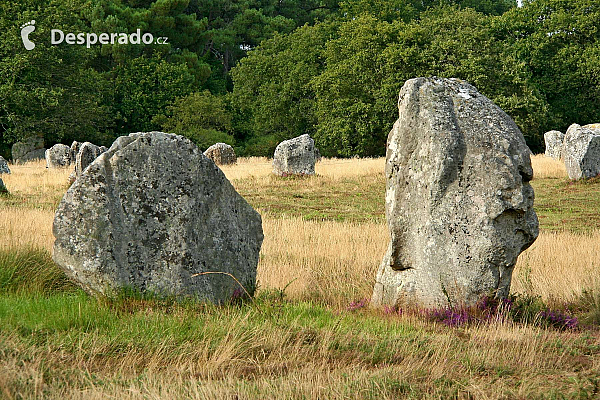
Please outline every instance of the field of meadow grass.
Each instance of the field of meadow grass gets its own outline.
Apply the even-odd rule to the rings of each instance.
[[[0,398],[239,399],[343,399],[454,398],[465,399],[598,398],[600,388],[600,180],[569,182],[562,164],[538,155],[533,157],[535,206],[540,222],[540,237],[520,258],[514,272],[511,298],[501,302],[485,299],[471,309],[420,310],[373,309],[368,306],[377,268],[388,243],[384,207],[384,159],[325,159],[316,166],[317,176],[306,178],[278,178],[271,175],[270,161],[260,158],[240,159],[237,165],[222,168],[237,190],[262,214],[265,237],[258,268],[258,291],[253,299],[233,299],[229,305],[218,306],[125,294],[115,299],[93,299],[67,280],[51,260],[53,213],[67,188],[68,170],[46,170],[43,162],[11,166],[12,174],[1,176],[11,194],[0,199]]]

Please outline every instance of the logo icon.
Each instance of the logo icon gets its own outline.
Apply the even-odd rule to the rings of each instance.
[[[35,29],[35,20],[31,20],[33,21],[28,22],[21,26],[21,38],[26,49],[27,50],[31,50],[35,47],[35,43],[32,42],[29,38],[29,34],[33,32]]]

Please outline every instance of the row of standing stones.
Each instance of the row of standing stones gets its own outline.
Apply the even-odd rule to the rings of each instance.
[[[545,156],[564,161],[569,178],[577,180],[584,178],[591,178],[600,175],[600,124],[590,124],[582,126],[578,124],[572,124],[564,134],[555,130],[544,133],[544,137],[546,147]]]
[[[371,304],[394,306],[408,302],[423,307],[472,304],[484,295],[507,296],[517,256],[534,242],[538,234],[538,219],[533,209],[534,191],[529,183],[533,174],[529,151],[522,134],[510,117],[468,83],[457,79],[414,78],[406,82],[399,95],[399,117],[388,137],[386,163],[386,214],[390,238],[389,246],[377,273]],[[88,166],[66,192],[55,215],[53,230],[55,238],[53,258],[64,271],[90,293],[109,295],[125,288],[222,303],[256,286],[256,272],[263,235],[261,216],[238,194],[219,167],[185,137],[161,132],[149,132],[120,137]],[[313,174],[317,152],[308,134],[279,144],[274,156],[273,166],[276,174]]]

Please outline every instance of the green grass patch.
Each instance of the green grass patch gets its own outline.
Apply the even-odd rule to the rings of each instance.
[[[251,178],[232,181],[237,191],[254,207],[276,217],[284,215],[302,217],[308,220],[325,220],[359,222],[370,221],[385,221],[385,180],[383,174],[379,174],[334,180],[323,176],[305,177],[288,177],[284,178],[272,176],[267,179],[258,181]]]
[[[276,217],[284,215],[297,216],[310,220],[326,220],[359,222],[370,221],[385,222],[385,179],[383,174],[362,177],[346,178],[338,181],[319,176],[308,178],[282,178],[272,177],[265,182],[257,183],[255,179],[245,179],[233,181],[234,186],[249,202],[254,207],[262,210]],[[531,182],[535,192],[534,207],[538,216],[541,230],[564,230],[579,232],[586,232],[600,227],[600,179],[593,179],[574,182],[563,179],[536,179]]]
[[[25,247],[16,249],[0,250],[0,294],[9,294],[13,293],[24,294],[46,295],[53,293],[64,291],[74,291],[75,287],[53,261],[50,254],[44,249],[40,249],[29,247]]]
[[[586,232],[600,228],[600,178],[577,181],[572,181],[564,179],[536,179],[531,182],[535,192],[535,199],[534,206],[539,219],[541,229],[553,231],[564,230],[576,232]]]

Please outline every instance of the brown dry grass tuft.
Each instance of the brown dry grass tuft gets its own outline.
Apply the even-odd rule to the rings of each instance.
[[[597,290],[600,286],[600,274],[598,273],[600,265],[600,229],[589,233],[555,232],[542,232],[532,247],[521,254],[514,272],[512,288],[514,292],[541,296],[543,300],[554,302],[569,302],[574,301],[581,295],[584,290]]]

